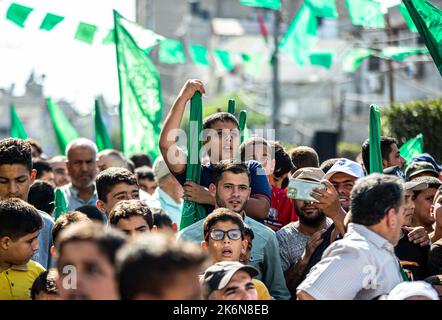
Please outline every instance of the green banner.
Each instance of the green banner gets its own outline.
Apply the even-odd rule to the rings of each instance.
[[[201,45],[195,44],[191,44],[189,48],[191,58],[194,63],[198,65],[204,66],[206,67],[210,65],[209,63],[208,56],[208,49],[205,47]]]
[[[240,3],[247,6],[259,7],[272,9],[275,10],[280,10],[281,8],[281,0],[240,0]]]
[[[407,25],[411,32],[413,32],[417,33],[418,31],[418,30],[411,17],[406,7],[402,2],[401,4],[399,4],[398,8],[405,20]]]
[[[335,0],[305,0],[305,4],[311,8],[313,12],[317,17],[328,18],[336,18],[338,17],[338,13]]]
[[[344,57],[343,62],[343,71],[351,73],[356,71],[360,66],[364,60],[375,53],[373,50],[362,48],[358,48],[360,49],[356,49],[347,51]]]
[[[66,213],[67,211],[67,205],[63,191],[62,191],[58,188],[55,189],[54,198],[54,220],[56,221],[61,215]]]
[[[385,28],[385,19],[381,9],[380,3],[370,0],[346,0],[348,10],[351,21],[354,25],[367,27],[372,28]]]
[[[28,18],[30,14],[34,9],[29,7],[23,6],[16,3],[12,3],[8,8],[6,15],[6,18],[18,26],[23,28],[25,27],[25,23]]]
[[[383,49],[382,50],[380,56],[383,58],[396,60],[399,61],[404,61],[406,57],[410,56],[411,55],[424,54],[428,54],[429,52],[427,48],[425,47],[421,48],[403,47],[387,47]]]
[[[408,165],[412,158],[418,155],[423,153],[423,149],[424,143],[422,134],[418,134],[416,137],[407,141],[401,146],[400,151],[401,156],[406,160],[406,164]]]
[[[15,138],[23,139],[24,140],[28,138],[28,136],[25,130],[24,126],[16,112],[15,108],[12,103],[10,106],[10,120],[11,122],[10,137]]]
[[[47,13],[41,24],[39,29],[43,30],[50,31],[58,24],[65,19],[64,18],[64,17],[49,13]]]
[[[241,137],[240,142],[243,143],[243,141],[249,139],[250,137],[251,136],[247,126],[247,111],[245,110],[241,110],[239,116],[239,121],[238,119],[239,124],[239,128],[241,133]]]
[[[94,115],[95,133],[95,142],[99,151],[101,151],[105,149],[112,149],[113,147],[108,131],[102,118],[100,107],[100,103],[98,98],[96,98],[95,101],[95,111]]]
[[[381,149],[381,142],[380,144],[381,136],[381,129],[380,112],[378,106],[374,105],[370,105],[370,110],[369,136],[369,154],[370,168],[366,168],[371,173],[383,173],[383,167]]]
[[[75,39],[90,45],[93,43],[96,31],[97,31],[97,26],[89,24],[82,22],[80,22],[78,26],[74,37]]]
[[[332,66],[334,57],[334,54],[330,52],[315,52],[310,54],[310,64],[323,67],[329,70]]]
[[[216,49],[218,50],[214,50],[214,56],[217,63],[220,68],[229,71],[234,69],[234,64],[233,66],[232,58],[230,52],[223,50]]]
[[[170,39],[166,39],[161,41],[159,45],[159,62],[168,64],[185,63],[186,61],[186,56],[181,42],[176,40]]]
[[[155,66],[145,53],[146,47],[140,47],[139,44],[150,44],[155,43],[158,39],[148,39],[144,38],[136,40],[136,34],[130,33],[125,26],[134,24],[124,18],[116,11],[114,11],[114,18],[117,61],[119,78],[120,100],[120,108],[121,138],[123,153],[127,157],[139,152],[148,153],[153,162],[159,154],[159,149],[158,142],[161,129],[162,111],[161,86],[159,74],[156,69]]]

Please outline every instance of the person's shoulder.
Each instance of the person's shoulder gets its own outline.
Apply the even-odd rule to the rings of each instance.
[[[280,236],[297,235],[299,234],[299,232],[297,228],[297,222],[292,222],[284,226],[276,232],[276,235]]]
[[[192,241],[196,241],[200,238],[202,237],[204,219],[202,219],[192,224],[181,230],[178,234],[177,238],[180,239]]]
[[[275,232],[271,229],[263,224],[257,221],[252,218],[248,217],[247,221],[244,221],[251,227],[254,232],[255,236],[258,235],[264,238],[268,238],[273,237],[275,236]]]
[[[30,260],[27,264],[28,272],[35,274],[38,276],[40,273],[46,270],[41,264],[33,260]]]
[[[47,213],[41,210],[38,210],[39,213],[43,220],[44,220],[46,226],[46,223],[48,223],[52,225],[54,224],[54,221],[52,217]]]

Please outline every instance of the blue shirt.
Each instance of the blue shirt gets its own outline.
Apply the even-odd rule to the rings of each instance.
[[[79,190],[72,185],[72,183],[67,184],[67,185],[60,187],[60,190],[63,191],[65,198],[67,206],[67,210],[69,211],[73,211],[80,207],[85,205],[89,205],[96,206],[96,202],[98,199],[97,192],[94,184],[94,192],[90,199],[87,201],[85,201],[79,197]]]
[[[152,196],[157,200],[159,201],[161,207],[170,217],[173,221],[179,225],[181,220],[182,204],[177,204],[174,199],[168,195],[165,191],[158,187]]]
[[[247,216],[243,221],[250,226],[253,231],[255,236],[252,247],[250,259],[250,264],[259,270],[259,275],[254,278],[262,281],[267,287],[271,296],[275,299],[280,300],[288,300],[291,296],[286,286],[284,275],[282,270],[279,252],[279,246],[275,234],[270,228]],[[182,239],[200,244],[204,240],[203,231],[204,218],[191,225],[183,229],[178,235],[178,239]]]
[[[39,246],[38,251],[34,255],[32,259],[42,265],[46,269],[51,268],[51,255],[50,250],[53,244],[52,241],[52,231],[54,224],[53,220],[50,215],[45,212],[38,210],[39,213],[43,220],[44,224],[43,228],[40,231],[38,238],[37,238]]]

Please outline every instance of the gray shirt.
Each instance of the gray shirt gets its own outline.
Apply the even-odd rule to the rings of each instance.
[[[60,190],[63,191],[65,198],[67,206],[67,210],[69,211],[73,211],[82,206],[87,205],[91,205],[96,206],[96,201],[98,200],[97,193],[96,189],[94,184],[94,192],[90,199],[87,201],[85,201],[79,197],[79,190],[72,185],[72,183],[67,184],[67,185],[60,187]]]
[[[298,286],[297,290],[302,290],[319,300],[349,300],[353,299],[364,300],[370,300],[384,294],[388,294],[395,286],[403,281],[398,260],[394,252],[394,247],[389,241],[362,225],[353,223],[349,223],[347,232],[343,239],[333,242],[325,251],[320,262],[312,268],[304,281]]]

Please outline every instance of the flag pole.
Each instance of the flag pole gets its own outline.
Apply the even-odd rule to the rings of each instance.
[[[273,109],[271,121],[272,127],[275,131],[275,139],[278,140],[280,133],[280,125],[279,114],[281,97],[280,96],[279,70],[279,32],[281,20],[281,14],[279,10],[274,10],[274,24],[273,31],[274,47],[274,51],[272,57],[272,80],[273,102]]]

